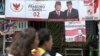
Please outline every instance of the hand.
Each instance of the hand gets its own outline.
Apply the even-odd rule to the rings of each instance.
[[[6,33],[1,31],[0,32],[1,35],[6,35]]]

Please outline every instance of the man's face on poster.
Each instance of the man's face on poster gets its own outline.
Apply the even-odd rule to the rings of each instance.
[[[55,8],[56,11],[61,11],[61,5],[56,5]]]
[[[78,34],[80,37],[83,33],[82,32],[82,30],[78,30]]]
[[[72,4],[67,4],[67,8],[70,9],[72,9]]]

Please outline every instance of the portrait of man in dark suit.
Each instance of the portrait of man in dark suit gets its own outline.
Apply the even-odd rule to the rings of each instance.
[[[66,2],[67,6],[68,9],[64,11],[65,20],[66,19],[78,19],[79,21],[79,15],[78,10],[73,8],[72,5],[73,5],[71,1],[68,1]]]
[[[75,42],[85,42],[85,36],[83,36],[83,34],[82,30],[79,29],[77,33],[78,34],[75,38]]]
[[[62,15],[64,15],[62,11],[61,10],[61,2],[57,1],[55,4],[55,10],[49,13],[49,14],[48,18],[51,19],[61,19],[65,17]]]

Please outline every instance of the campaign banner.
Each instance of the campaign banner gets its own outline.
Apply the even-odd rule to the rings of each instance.
[[[100,9],[99,4],[99,0],[84,0],[85,7],[86,5],[88,9],[87,8],[87,12],[88,16],[87,14],[86,19],[88,19],[99,20],[99,7]]]
[[[86,32],[85,21],[68,21],[70,22],[65,22],[65,41],[68,42],[85,42],[86,40]]]
[[[85,0],[81,0],[77,1],[79,0],[65,1],[39,1],[25,0],[6,0],[6,4],[5,11],[6,19],[7,17],[10,18],[16,18],[27,19],[25,18],[32,19],[71,19],[75,20],[73,19],[81,20],[98,20],[98,18],[96,18],[94,19],[94,12],[93,14],[94,10],[93,12],[94,8],[93,10],[94,6],[93,5],[89,6],[91,5],[86,5],[84,1]]]

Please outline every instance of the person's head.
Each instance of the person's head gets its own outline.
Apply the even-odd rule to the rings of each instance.
[[[8,49],[8,53],[10,53],[14,55],[15,56],[27,56],[31,55],[31,50],[34,48],[38,47],[39,42],[37,34],[34,28],[28,28],[30,29],[26,29],[22,31],[15,35],[15,39],[12,43],[10,47],[10,52]]]
[[[68,1],[66,2],[67,6],[68,9],[72,9],[72,2],[70,1]]]
[[[61,2],[57,1],[55,4],[55,10],[57,11],[61,11]]]
[[[48,29],[40,29],[39,34],[39,41],[40,39],[39,47],[41,47],[48,51],[50,51],[52,49],[53,41],[52,43],[52,38],[51,34]]]
[[[82,32],[82,30],[78,30],[78,34],[80,37],[83,33]]]

